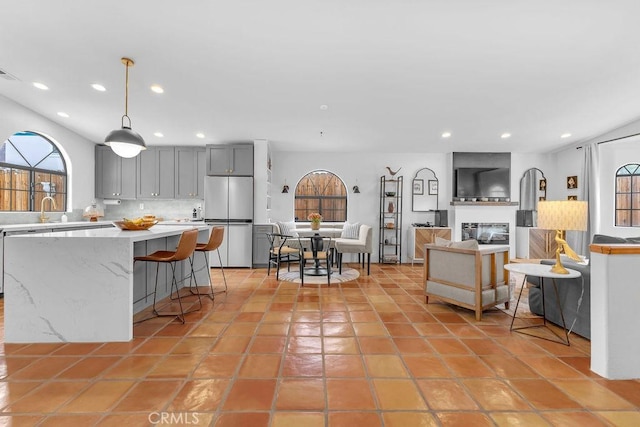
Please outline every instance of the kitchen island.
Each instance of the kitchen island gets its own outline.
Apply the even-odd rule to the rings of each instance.
[[[134,256],[149,254],[157,250],[174,250],[183,231],[194,228],[199,230],[199,242],[207,242],[210,228],[204,225],[179,225],[155,226],[145,231],[124,231],[117,228],[108,228],[27,234],[5,237],[4,270],[5,294],[5,343],[130,341],[133,337],[133,315],[152,304],[157,268],[146,263],[133,263]],[[158,300],[170,295],[171,269],[162,264],[158,278]],[[198,283],[202,285],[208,283],[208,274],[203,257],[195,256],[194,266]],[[187,260],[177,266],[176,276],[183,281],[178,285],[188,285],[190,268]]]

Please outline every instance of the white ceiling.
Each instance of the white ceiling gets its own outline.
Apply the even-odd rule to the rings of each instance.
[[[0,68],[20,79],[14,82],[0,78],[0,93],[97,143],[119,125],[124,109],[124,67],[119,58],[129,56],[137,63],[130,71],[129,115],[134,128],[151,145],[200,145],[206,143],[268,139],[276,150],[307,151],[393,151],[400,152],[519,151],[542,152],[588,139],[640,117],[640,24],[640,1],[636,0],[316,0],[128,0],[3,0],[0,9]],[[151,84],[162,84],[166,92],[160,96],[150,91]],[[108,88],[100,94],[89,86],[97,81]],[[36,80],[50,87],[46,92],[31,86]],[[440,138],[444,130],[453,133],[448,140]],[[513,134],[509,140],[499,138],[504,131]],[[70,114],[68,119],[57,116],[58,110]],[[153,135],[157,130],[165,134],[162,139]],[[207,135],[203,140],[196,137],[197,131]],[[561,140],[560,135],[569,132],[572,136]]]

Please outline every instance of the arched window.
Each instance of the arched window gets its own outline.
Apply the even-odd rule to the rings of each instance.
[[[616,173],[616,179],[615,220],[615,226],[636,227],[640,227],[640,164],[627,164],[618,169]]]
[[[0,148],[0,211],[39,211],[44,197],[49,196],[54,198],[56,207],[45,204],[47,211],[66,211],[67,189],[67,176],[65,162],[60,152],[52,142],[41,135],[31,132],[19,132],[14,134],[5,141]]]
[[[295,221],[307,221],[307,218],[310,213],[319,212],[322,216],[324,221],[332,221],[339,222],[346,221],[347,215],[347,192],[346,187],[342,180],[332,173],[325,170],[317,170],[311,172],[303,177],[298,183],[295,190]]]

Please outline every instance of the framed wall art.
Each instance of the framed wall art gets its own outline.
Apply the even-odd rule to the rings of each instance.
[[[577,189],[578,187],[578,180],[577,176],[568,176],[567,179],[567,189]]]
[[[567,200],[573,200],[577,201],[578,200],[577,195],[569,195],[567,198]]]
[[[424,180],[422,179],[414,179],[413,182],[413,194],[416,195],[423,195],[424,193]]]
[[[547,182],[546,179],[540,179],[539,184],[539,190],[542,191],[546,191],[546,186]]]
[[[428,188],[428,194],[431,195],[437,195],[438,193],[438,181],[436,180],[429,180],[428,183],[429,187]]]

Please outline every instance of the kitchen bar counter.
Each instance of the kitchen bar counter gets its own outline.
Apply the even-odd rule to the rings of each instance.
[[[112,221],[99,221],[95,222],[85,221],[73,221],[69,222],[58,222],[36,223],[12,224],[0,224],[0,232],[7,233],[23,231],[32,231],[36,232],[40,230],[52,230],[70,228],[76,229],[85,228],[89,228],[114,227]]]
[[[183,231],[194,228],[190,225],[168,225],[143,231],[123,231],[117,228],[109,228],[26,234],[5,237],[4,279],[5,283],[5,343],[130,341],[133,337],[133,314],[152,304],[156,268],[145,263],[132,264],[134,256],[147,254],[157,250],[174,250]],[[168,296],[170,288],[170,269],[160,266],[158,300]],[[204,266],[204,257],[195,256],[198,284],[207,283],[208,272]],[[179,265],[177,274],[179,278],[187,277],[190,272],[187,261]],[[195,227],[200,231],[199,242],[208,240],[209,227],[202,225]]]

